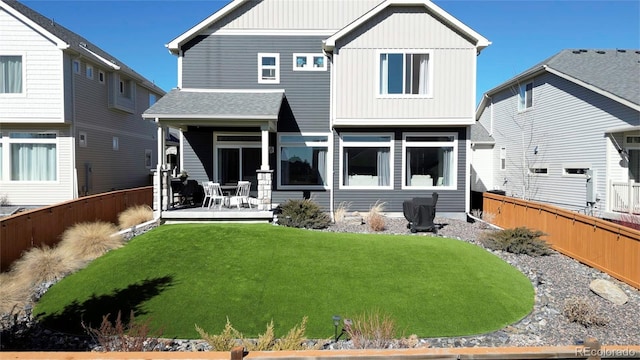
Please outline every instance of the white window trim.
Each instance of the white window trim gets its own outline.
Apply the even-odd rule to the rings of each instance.
[[[586,173],[584,174],[572,174],[567,172],[568,169],[578,169],[591,170],[592,168],[591,164],[585,163],[565,163],[567,164],[562,164],[562,177],[580,178],[584,179],[586,177]]]
[[[0,55],[5,56],[20,56],[22,60],[22,91],[19,93],[0,93],[0,97],[26,97],[27,93],[27,58],[26,53],[20,53],[12,52],[6,53],[2,52]]]
[[[86,148],[88,144],[87,133],[83,131],[79,131],[78,138],[78,143],[79,147]],[[83,139],[84,136],[84,141]]]
[[[278,181],[277,185],[279,189],[294,190],[312,190],[316,189],[320,190],[325,189],[330,189],[332,184],[331,170],[333,155],[333,150],[332,141],[333,137],[332,133],[319,133],[321,132],[305,133],[286,132],[284,133],[278,133],[277,155]],[[281,183],[282,179],[280,163],[281,165],[281,149],[283,145],[291,147],[293,146],[302,147],[327,147],[327,162],[326,166],[327,172],[325,175],[325,185],[284,185]],[[282,143],[280,139],[284,136],[327,136],[327,142],[317,141],[304,141],[304,143],[299,142],[295,143]]]
[[[326,56],[322,53],[294,53],[292,57],[292,65],[293,71],[327,71],[327,60]],[[306,66],[301,68],[296,66],[297,62],[297,57],[306,57],[307,61]],[[313,67],[314,63],[313,61],[315,57],[323,57],[323,67]]]
[[[100,70],[98,70],[98,82],[102,84],[105,84],[106,80],[106,75],[104,71]]]
[[[44,130],[30,130],[26,131],[22,130],[15,130],[11,131],[6,131],[0,139],[3,144],[3,156],[5,156],[2,162],[4,168],[1,174],[8,182],[25,184],[23,183],[37,184],[44,183],[51,184],[60,182],[60,135],[58,131]],[[10,153],[11,151],[11,144],[25,144],[23,143],[55,144],[56,148],[56,180],[11,180],[11,165],[10,163],[11,159]],[[22,132],[31,133],[39,133],[54,134],[56,135],[55,139],[37,139],[21,138],[15,139],[10,138],[10,133],[24,133]],[[5,180],[0,177],[0,181]]]
[[[394,137],[394,133],[390,132],[377,133],[357,132],[346,132],[340,134],[339,139],[339,189],[350,190],[360,190],[364,189],[369,190],[393,190],[394,186],[394,167],[395,163],[394,158],[394,145],[395,141]],[[343,162],[344,152],[344,147],[382,147],[384,146],[389,146],[390,150],[389,156],[390,160],[390,179],[389,181],[390,185],[386,186],[352,186],[344,185],[344,166]],[[390,136],[390,142],[357,142],[353,141],[347,142],[348,146],[344,146],[343,136]]]
[[[550,169],[548,164],[534,164],[536,165],[529,166],[527,170],[529,174],[529,175],[539,177],[548,177],[550,174]],[[535,169],[546,169],[546,173],[536,173],[532,170]]]
[[[81,63],[80,60],[74,59],[72,62],[72,70],[74,74],[80,74],[82,69]]]
[[[375,71],[374,78],[376,79],[375,84],[375,89],[374,89],[376,98],[389,98],[393,99],[402,98],[406,99],[409,98],[433,98],[433,93],[434,81],[433,77],[434,73],[434,64],[433,49],[378,49],[376,52],[375,66],[374,71]],[[381,81],[380,67],[380,60],[381,54],[391,54],[427,54],[429,59],[428,62],[428,75],[427,94],[381,94],[380,91]],[[403,75],[403,90],[404,88],[404,77]],[[404,68],[404,61],[403,66]]]
[[[119,137],[114,137],[116,136],[112,137],[112,150],[115,151],[119,151]]]
[[[258,71],[258,83],[265,84],[280,84],[280,66],[279,53],[258,53],[258,61],[257,65]],[[274,67],[275,71],[275,79],[263,79],[262,74],[262,69],[269,69]],[[266,57],[274,57],[276,62],[275,66],[262,66],[262,59]]]
[[[243,148],[262,148],[261,140],[253,141],[222,141],[218,140],[219,137],[226,136],[252,136],[261,137],[261,134],[256,132],[249,132],[245,133],[239,132],[214,132],[213,136],[214,162],[213,177],[215,182],[220,182],[221,176],[219,173],[219,168],[217,162],[219,149],[228,148],[232,148],[234,149],[242,147]]]
[[[535,85],[533,80],[527,81],[518,85],[518,93],[517,100],[518,112],[524,112],[532,110],[534,107],[534,102],[535,95],[534,93],[535,89]],[[527,107],[526,104],[526,86],[531,84],[531,106]],[[522,101],[524,95],[524,105]]]
[[[89,64],[86,64],[85,70],[85,74],[87,78],[93,80],[94,78],[94,76],[95,70],[93,66]]]
[[[408,132],[403,133],[402,146],[402,184],[401,188],[409,190],[423,189],[436,190],[457,190],[458,177],[458,134],[454,132],[439,133],[437,132]],[[453,185],[447,186],[437,186],[437,183],[432,186],[412,186],[406,185],[406,152],[408,147],[423,147],[436,148],[443,147],[445,146],[449,146],[453,147],[452,180]],[[413,141],[407,142],[406,140],[407,136],[452,136],[454,141],[439,141],[423,142]],[[407,143],[414,145],[412,146],[407,146]],[[432,180],[436,183],[436,178]]]

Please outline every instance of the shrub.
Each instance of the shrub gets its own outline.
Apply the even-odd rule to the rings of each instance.
[[[120,213],[118,217],[119,225],[119,229],[125,229],[130,228],[136,225],[141,224],[148,221],[153,220],[153,210],[149,206],[145,205],[136,205],[128,208],[124,211]]]
[[[243,335],[232,326],[229,319],[227,317],[227,321],[223,330],[220,335],[213,335],[209,334],[197,325],[195,325],[195,329],[199,334],[201,338],[211,346],[214,351],[231,351],[233,347],[237,346],[239,340],[243,339]]]
[[[247,351],[268,351],[272,349],[275,343],[276,339],[274,333],[274,325],[272,320],[267,326],[265,333],[259,335],[257,341],[255,342],[245,339],[242,341],[244,346]]]
[[[157,348],[160,343],[158,337],[161,336],[161,332],[152,336],[149,324],[151,319],[148,319],[143,322],[135,322],[134,311],[131,311],[128,324],[125,324],[121,317],[120,310],[113,325],[109,319],[110,314],[103,316],[103,320],[99,329],[95,329],[82,323],[84,329],[101,347],[103,351],[137,352],[158,350]]]
[[[573,297],[565,301],[563,309],[563,315],[571,322],[579,323],[585,327],[598,326],[605,326],[608,322],[607,318],[598,314],[596,307],[584,298]]]
[[[307,317],[305,316],[302,321],[299,325],[297,324],[291,329],[288,332],[284,337],[276,342],[275,343],[272,350],[280,351],[285,350],[301,350],[305,349],[304,342],[306,339],[304,336],[306,329]]]
[[[499,231],[486,233],[480,239],[483,245],[488,248],[494,250],[500,250],[518,254],[526,254],[532,256],[550,255],[552,252],[547,243],[539,237],[546,235],[542,232],[537,230],[531,230],[525,227],[520,227],[512,229],[507,229]]]
[[[118,230],[116,226],[110,223],[99,221],[91,223],[79,223],[67,229],[62,235],[62,240],[58,245],[63,251],[80,260],[91,261],[111,250],[121,247],[124,242],[122,236],[116,234]]]
[[[11,204],[10,202],[7,194],[1,194],[0,197],[0,206],[10,206]]]
[[[28,301],[31,295],[32,289],[32,284],[28,281],[17,276],[12,272],[0,274],[0,314],[7,314],[20,313],[24,308],[24,306]]]
[[[364,313],[353,318],[349,321],[345,321],[346,324],[345,329],[346,333],[353,343],[354,348],[365,349],[369,348],[380,349],[388,348],[392,343],[398,331],[394,320],[388,315],[376,310],[368,313]]]
[[[385,220],[382,214],[383,210],[384,212],[384,207],[386,203],[378,200],[375,204],[371,206],[367,216],[367,222],[372,231],[383,231],[385,228]]]
[[[58,281],[67,275],[76,271],[85,266],[85,262],[76,258],[65,252],[65,248],[52,247],[45,246],[32,248],[24,253],[20,259],[16,260],[12,266],[12,271],[16,277],[21,279],[27,282],[33,286],[43,282]]]
[[[330,219],[328,215],[323,212],[319,205],[310,199],[304,199],[300,200],[296,199],[291,199],[281,206],[281,213],[278,217],[278,223],[285,226],[291,227],[313,229],[322,229],[328,227],[330,223]]]

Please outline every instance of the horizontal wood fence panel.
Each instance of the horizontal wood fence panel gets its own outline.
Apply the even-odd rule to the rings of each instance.
[[[119,213],[134,205],[145,205],[152,206],[153,188],[149,186],[139,188],[116,191],[90,196],[24,212],[0,219],[0,271],[8,270],[12,263],[20,257],[23,252],[31,248],[44,245],[53,246],[60,242],[60,237],[66,229],[75,224],[83,222],[105,221],[117,224]]]
[[[547,234],[544,238],[554,249],[583,263],[603,271],[620,280],[640,290],[640,231],[604,220],[546,204],[532,202],[485,192],[483,198],[483,213],[495,215],[494,224],[503,228],[527,227],[533,229],[539,230]]]

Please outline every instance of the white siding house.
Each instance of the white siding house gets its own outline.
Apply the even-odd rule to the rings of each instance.
[[[492,189],[503,190],[508,195],[552,204],[601,217],[617,219],[622,214],[640,214],[640,108],[640,51],[636,50],[564,50],[485,94],[477,110],[476,119],[490,134],[495,141],[492,153],[492,173],[482,175],[482,182],[492,185]],[[473,167],[481,165],[474,161]]]
[[[156,158],[156,125],[139,116],[154,99],[164,95],[163,91],[90,42],[60,25],[16,1],[0,0],[0,102],[0,195],[13,205],[40,206],[68,200],[84,195],[149,184],[150,169]]]

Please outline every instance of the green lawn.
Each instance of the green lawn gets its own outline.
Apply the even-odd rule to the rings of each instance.
[[[437,237],[349,234],[312,231],[261,224],[186,224],[182,225],[164,225],[133,239],[129,244],[96,260],[85,269],[64,279],[52,287],[38,303],[35,312],[48,326],[76,332],[81,321],[98,328],[103,314],[134,311],[137,318],[150,318],[154,326],[163,328],[163,337],[196,338],[195,324],[212,333],[220,333],[228,317],[235,328],[250,337],[263,333],[268,322],[273,319],[277,337],[308,316],[307,338],[327,338],[333,335],[332,315],[353,316],[376,309],[391,316],[406,335],[413,334],[423,337],[465,335],[492,331],[519,320],[532,310],[534,299],[533,288],[528,279],[516,269],[482,248],[461,241]]]

